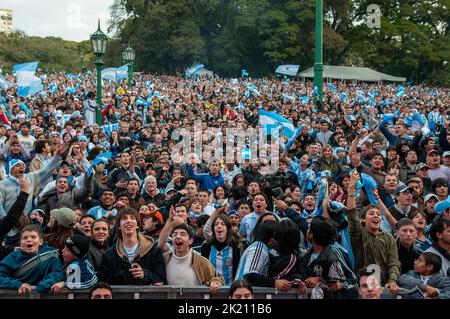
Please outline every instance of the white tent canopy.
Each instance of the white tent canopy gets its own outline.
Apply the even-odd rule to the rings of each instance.
[[[329,79],[346,80],[368,81],[371,82],[386,81],[401,82],[405,82],[407,78],[401,77],[397,77],[385,74],[371,69],[366,67],[356,67],[334,66],[324,65],[323,76],[324,79],[329,78]],[[314,78],[314,68],[312,67],[301,72],[296,76],[307,78]]]

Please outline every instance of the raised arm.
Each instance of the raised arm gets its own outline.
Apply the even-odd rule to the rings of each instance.
[[[392,230],[396,230],[396,227],[397,221],[386,207],[380,197],[377,189],[376,189],[372,191],[374,192],[373,193],[377,202],[381,212],[382,212],[389,223],[392,229]]]
[[[347,202],[347,213],[349,221],[349,232],[352,238],[352,241],[359,242],[362,238],[362,234],[363,228],[357,216],[355,195],[356,189],[356,185],[359,180],[359,175],[357,170],[353,170],[352,174],[350,176],[350,181],[348,189]]]

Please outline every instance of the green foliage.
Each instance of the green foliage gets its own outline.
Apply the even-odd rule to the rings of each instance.
[[[242,69],[247,69],[252,77],[273,75],[275,68],[280,64],[300,64],[302,70],[313,65],[315,48],[315,1],[283,0],[114,0],[111,7],[110,28],[113,38],[109,40],[105,60],[106,67],[122,65],[121,54],[129,43],[136,51],[135,70],[182,75],[186,68],[201,62],[221,76],[239,77]],[[450,85],[450,0],[326,0],[324,4],[324,43],[323,54],[324,64],[366,66],[392,75],[403,76],[415,81]],[[19,62],[39,60],[41,68],[75,71],[80,67],[79,49],[85,52],[85,66],[94,65],[89,41],[77,43],[51,37],[40,39],[17,32],[7,36],[0,33],[0,63],[9,66]],[[366,24],[368,16],[367,7],[371,4],[377,4],[381,9],[381,29],[369,29]]]
[[[68,72],[76,72],[80,70],[81,63],[80,52],[84,52],[84,66],[92,65],[94,59],[91,52],[90,41],[84,41],[79,43],[70,41],[65,41],[61,38],[51,37],[42,38],[38,37],[29,37],[24,33],[19,31],[8,34],[0,33],[0,62],[5,72],[11,72],[13,65],[15,64],[33,61],[40,61],[39,68],[45,72],[64,70]]]

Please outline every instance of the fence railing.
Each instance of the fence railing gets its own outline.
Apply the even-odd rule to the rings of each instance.
[[[224,299],[228,298],[228,294],[229,286],[222,286],[217,293],[212,294],[208,288],[203,286],[186,287],[178,286],[112,286],[114,299]],[[40,294],[33,292],[24,296],[19,296],[17,290],[4,290],[0,289],[0,299],[87,299],[90,291],[85,289],[79,290],[71,290],[64,288],[58,295],[48,294]],[[300,295],[293,289],[288,292],[279,291],[275,288],[257,287],[253,287],[253,291],[256,299],[310,299],[310,291],[308,288],[308,294]],[[393,297],[385,288],[382,295],[382,299],[403,299],[406,292],[402,291]]]

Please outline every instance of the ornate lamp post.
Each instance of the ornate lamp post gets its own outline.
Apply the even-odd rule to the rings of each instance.
[[[101,111],[102,105],[101,82],[101,75],[102,67],[104,63],[102,59],[103,55],[104,55],[106,50],[107,36],[101,31],[100,26],[100,19],[98,22],[98,28],[95,33],[91,35],[91,40],[94,54],[96,55],[96,59],[95,63],[97,71],[97,102],[96,121],[98,125],[102,125]]]
[[[316,0],[316,15],[315,38],[315,53],[314,76],[314,86],[318,88],[318,96],[314,95],[314,102],[316,106],[318,101],[322,104],[323,90],[323,56],[322,58],[323,50],[323,0]]]
[[[124,50],[122,54],[122,58],[128,65],[128,86],[130,89],[132,85],[133,71],[133,67],[135,56],[135,52],[128,44],[128,47]]]

